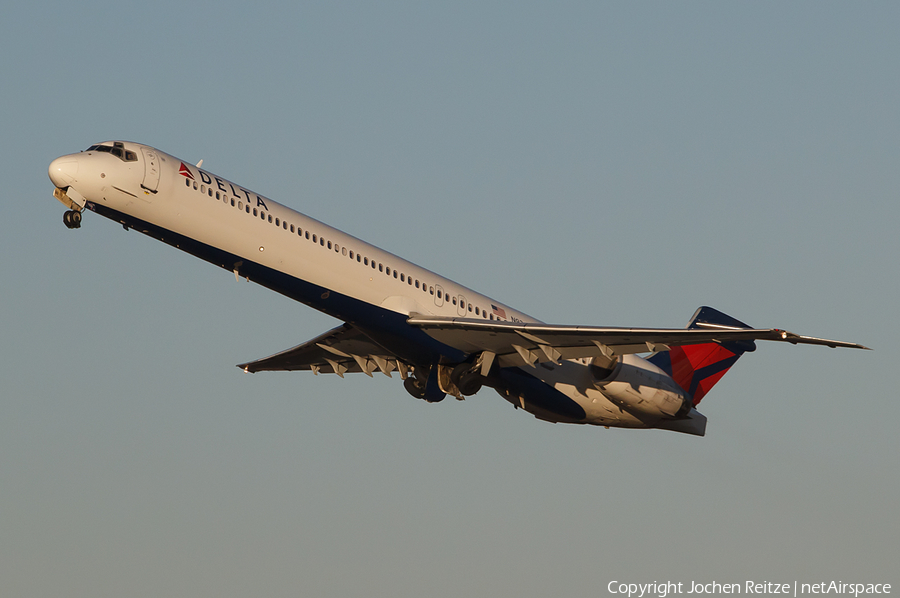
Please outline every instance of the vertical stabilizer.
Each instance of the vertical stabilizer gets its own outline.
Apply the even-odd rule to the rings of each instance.
[[[757,345],[752,341],[736,341],[721,343],[708,343],[693,345],[673,346],[671,350],[654,354],[648,360],[665,371],[691,396],[695,407],[709,391],[724,375],[743,353],[754,351]],[[742,322],[710,307],[703,306],[696,311],[687,327],[688,329],[709,328],[752,328]]]

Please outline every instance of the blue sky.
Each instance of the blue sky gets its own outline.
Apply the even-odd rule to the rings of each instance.
[[[856,581],[898,583],[896,384],[900,130],[900,9],[892,3],[352,3],[19,3],[6,10],[0,28],[6,215],[0,236],[0,332],[0,594],[7,596],[508,596],[605,595],[608,581]],[[682,327],[698,305],[709,304],[756,326],[864,343],[875,352],[760,344],[704,399],[707,437],[546,424],[516,410],[488,389],[465,401],[428,405],[408,397],[397,380],[280,373],[243,375],[233,365],[295,345],[335,325],[329,318],[90,213],[79,231],[66,230],[45,169],[52,159],[105,139],[146,142],[360,237],[551,323]]]

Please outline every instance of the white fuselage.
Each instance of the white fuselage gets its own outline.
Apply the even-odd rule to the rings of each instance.
[[[274,289],[340,319],[364,327],[379,326],[372,314],[393,314],[404,318],[414,314],[521,322],[538,322],[525,314],[245,188],[148,146],[126,142],[116,143],[135,159],[128,161],[104,151],[87,151],[58,158],[50,167],[51,179],[74,203],[153,236],[254,281]],[[524,369],[528,375],[572,399],[585,411],[579,423],[626,427],[656,427],[654,422],[624,410],[593,385],[588,360],[563,361],[559,364],[546,364]],[[624,356],[630,366],[660,374],[661,370],[636,355]],[[550,421],[573,421],[523,404],[518,405]],[[498,389],[513,405],[518,402]],[[256,275],[265,270],[273,275]]]

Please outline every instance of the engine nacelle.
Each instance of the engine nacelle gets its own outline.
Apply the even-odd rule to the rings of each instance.
[[[637,416],[648,416],[656,418],[671,418],[685,414],[692,408],[692,402],[685,391],[678,386],[671,377],[658,367],[633,355],[626,355],[612,359],[601,357],[594,358],[590,368],[594,386],[615,404]]]

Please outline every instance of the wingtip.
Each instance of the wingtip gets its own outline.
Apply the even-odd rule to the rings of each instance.
[[[777,340],[783,340],[795,344],[812,344],[826,346],[830,348],[851,348],[867,350],[874,350],[861,344],[844,341],[799,335],[775,328],[774,332],[781,338]]]
[[[856,343],[843,343],[841,344],[828,344],[827,346],[830,348],[851,348],[872,351],[875,349]]]
[[[872,351],[873,349],[862,344],[842,341],[839,341],[826,345],[830,348],[851,348]]]

